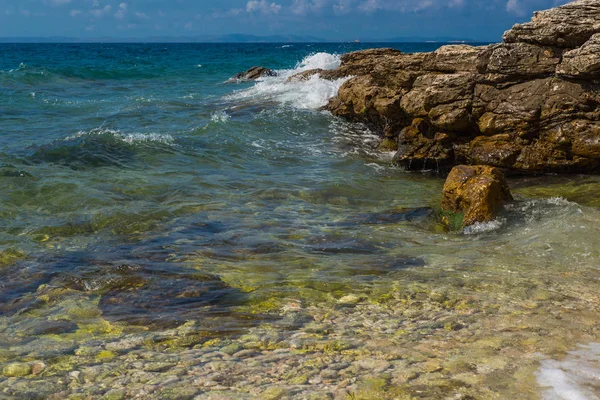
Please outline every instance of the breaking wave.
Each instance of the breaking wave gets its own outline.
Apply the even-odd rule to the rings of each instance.
[[[101,128],[97,128],[89,131],[81,131],[65,138],[36,148],[34,152],[28,157],[29,161],[35,163],[48,163],[62,165],[77,170],[82,170],[96,167],[113,166],[125,168],[134,167],[140,160],[141,154],[173,152],[174,139],[171,135],[154,133],[126,133],[116,130]]]
[[[227,96],[227,100],[234,101],[248,101],[275,102],[300,109],[316,110],[326,105],[330,99],[336,95],[341,85],[350,78],[344,78],[333,80],[322,79],[316,74],[305,80],[289,80],[290,77],[302,72],[315,69],[330,70],[340,66],[341,60],[339,55],[327,53],[315,53],[306,57],[292,69],[277,70],[277,76],[261,78],[254,86]]]

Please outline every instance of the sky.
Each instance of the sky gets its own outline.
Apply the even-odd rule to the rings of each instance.
[[[567,3],[567,0],[0,0],[0,37],[36,37],[63,36],[83,38],[106,37],[120,38],[171,37],[235,34],[270,35],[308,35],[325,39],[343,41],[411,37],[433,38],[448,37],[486,41],[500,41],[503,32],[516,23],[530,20],[534,10],[545,9]]]

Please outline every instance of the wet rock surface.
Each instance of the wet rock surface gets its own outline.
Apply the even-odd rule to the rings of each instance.
[[[464,227],[480,222],[488,222],[494,219],[503,204],[513,200],[512,196],[502,173],[499,169],[487,166],[466,166],[462,165],[453,168],[448,177],[444,186],[442,201],[442,209],[451,212],[464,214],[462,225]]]
[[[321,78],[334,79],[345,76],[353,76],[340,89],[337,97],[332,99],[327,107],[333,114],[355,121],[367,123],[382,135],[387,148],[394,148],[389,143],[397,142],[399,148],[393,162],[410,170],[433,169],[449,171],[452,166],[461,164],[490,165],[503,168],[513,173],[568,172],[600,172],[600,151],[597,144],[600,138],[600,96],[598,51],[600,27],[600,4],[595,0],[579,0],[557,8],[537,13],[530,23],[516,25],[504,35],[504,42],[487,46],[448,45],[428,54],[406,54],[390,49],[365,50],[343,55],[340,69],[329,71],[319,71]],[[306,79],[310,72],[304,72],[301,78]]]
[[[277,73],[274,71],[265,67],[260,66],[256,66],[246,70],[248,71],[241,72],[237,74],[229,80],[230,82],[243,81],[252,81],[267,76],[277,76]]]

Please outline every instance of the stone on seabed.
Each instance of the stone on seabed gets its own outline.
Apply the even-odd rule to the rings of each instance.
[[[6,377],[21,377],[29,375],[32,373],[32,368],[29,364],[25,363],[13,363],[5,366],[2,370],[2,374]]]

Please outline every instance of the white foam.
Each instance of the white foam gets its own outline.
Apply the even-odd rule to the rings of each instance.
[[[571,351],[566,358],[560,361],[554,360],[543,360],[537,374],[537,379],[538,383],[543,389],[542,398],[545,400],[600,400],[598,396],[598,386],[600,383],[600,343],[593,343],[588,345],[581,345],[579,350]]]
[[[333,54],[322,52],[314,53],[304,58],[301,62],[296,65],[295,69],[289,71],[293,74],[304,71],[314,69],[318,69],[329,70],[338,68],[341,64],[341,56],[337,54]]]
[[[553,205],[563,206],[570,205],[575,205],[576,203],[571,202],[561,197],[554,197],[547,199],[547,203]]]
[[[219,111],[212,114],[211,115],[211,121],[214,123],[223,123],[228,121],[232,118],[224,111]]]
[[[170,134],[148,133],[131,133],[125,134],[118,130],[103,128],[96,128],[89,131],[80,131],[73,135],[66,137],[64,140],[68,141],[87,136],[95,136],[110,135],[120,140],[129,144],[148,142],[152,142],[166,144],[170,145],[174,143],[174,138]]]
[[[471,225],[464,228],[464,234],[469,235],[473,235],[490,232],[497,230],[504,224],[505,220],[501,219],[497,219],[487,222],[477,222]]]
[[[271,77],[263,77],[252,87],[235,93],[227,97],[228,100],[246,100],[273,101],[300,109],[309,109],[316,110],[326,105],[331,98],[335,96],[341,86],[348,78],[343,78],[335,80],[324,80],[317,74],[304,81],[298,80],[288,81],[289,77],[307,70],[318,69],[328,70],[338,68],[341,62],[339,55],[324,53],[315,53],[307,57],[297,64],[294,69],[282,70],[277,70],[277,76]]]

